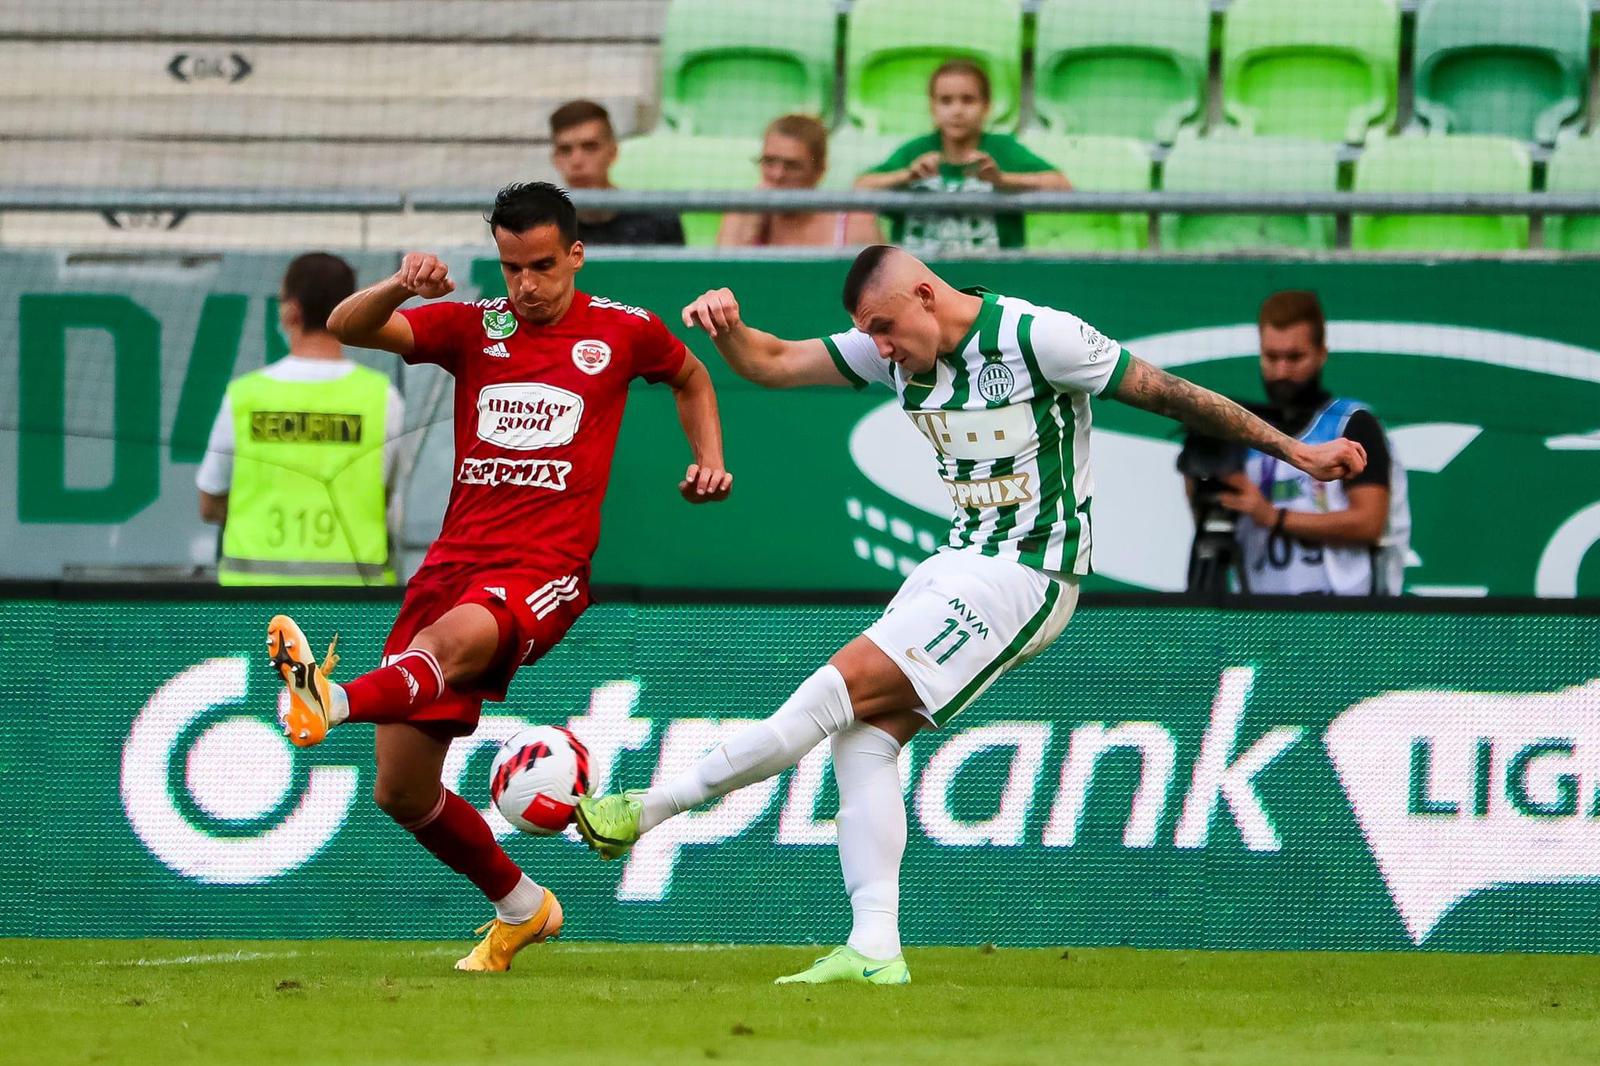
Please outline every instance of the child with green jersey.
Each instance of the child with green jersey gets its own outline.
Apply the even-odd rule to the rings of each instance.
[[[952,60],[940,65],[929,81],[929,104],[936,130],[906,142],[886,160],[859,178],[855,187],[870,190],[902,189],[941,191],[1038,191],[1071,189],[1066,177],[1056,168],[1029,150],[1011,135],[984,131],[991,104],[991,85],[981,66],[966,60]],[[1024,219],[1021,213],[984,214],[911,213],[890,215],[892,240],[915,252],[958,253],[979,250],[1022,248],[1024,241]]]

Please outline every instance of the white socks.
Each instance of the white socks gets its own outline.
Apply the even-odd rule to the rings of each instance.
[[[902,954],[898,923],[900,866],[907,842],[907,823],[898,765],[901,743],[883,731],[867,723],[858,723],[832,737],[833,768],[841,799],[837,820],[839,860],[854,916],[848,946],[870,959],[888,961]]]
[[[644,833],[667,819],[745,786],[777,774],[793,766],[822,740],[847,728],[855,720],[844,679],[832,665],[825,665],[812,674],[773,715],[744,729],[677,778],[651,788],[644,796],[639,828]]]
[[[532,880],[524,873],[516,886],[508,895],[494,902],[497,918],[507,924],[522,924],[528,921],[538,910],[544,901],[545,889]]]

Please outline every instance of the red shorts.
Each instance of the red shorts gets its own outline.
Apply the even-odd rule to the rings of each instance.
[[[440,699],[418,711],[409,721],[451,736],[465,736],[476,730],[483,700],[502,701],[518,668],[534,662],[556,645],[591,602],[587,572],[563,574],[496,571],[424,566],[408,582],[403,602],[383,649],[384,662],[406,650],[417,634],[459,604],[479,603],[489,608],[499,624],[499,643],[489,669],[468,683],[446,687]]]

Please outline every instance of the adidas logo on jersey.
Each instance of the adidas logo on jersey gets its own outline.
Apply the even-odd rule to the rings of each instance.
[[[510,358],[510,353],[506,346],[502,341],[491,345],[485,346],[482,350],[485,355],[498,358]]]

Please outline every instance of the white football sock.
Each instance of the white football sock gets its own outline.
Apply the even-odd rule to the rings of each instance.
[[[329,725],[341,724],[348,719],[349,709],[348,697],[342,685],[329,681],[331,700],[328,710]]]
[[[666,819],[752,783],[771,777],[794,765],[821,741],[851,725],[854,717],[845,681],[834,667],[827,664],[808,677],[773,715],[744,729],[700,760],[694,767],[670,781],[653,786],[644,796],[639,828],[644,833]]]
[[[545,889],[523,873],[518,883],[511,892],[501,899],[494,901],[497,917],[506,924],[524,924],[537,912],[544,902]]]
[[[832,737],[833,769],[841,800],[836,823],[840,863],[854,917],[848,946],[873,960],[890,960],[902,954],[899,930],[899,875],[907,838],[907,823],[898,765],[901,743],[887,733],[867,723],[858,723]]]

